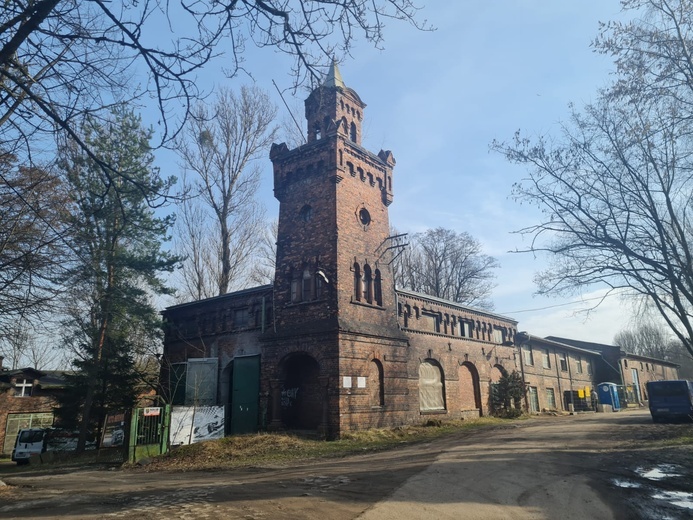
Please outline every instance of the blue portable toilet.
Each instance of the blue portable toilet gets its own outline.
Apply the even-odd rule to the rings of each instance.
[[[618,394],[618,389],[616,384],[612,383],[600,383],[598,386],[598,395],[600,404],[605,405],[611,405],[614,411],[620,411],[620,402]]]

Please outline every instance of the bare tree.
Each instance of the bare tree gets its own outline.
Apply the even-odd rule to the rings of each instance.
[[[334,56],[345,57],[359,35],[378,47],[382,43],[385,20],[398,19],[424,29],[415,19],[418,9],[410,0],[386,0],[376,3],[366,0],[350,0],[335,3],[331,0],[223,0],[219,2],[153,1],[116,3],[99,0],[5,0],[0,11],[0,170],[5,172],[8,161],[24,166],[23,174],[36,164],[47,163],[56,156],[56,132],[62,142],[70,141],[101,169],[113,186],[138,186],[151,207],[161,203],[163,193],[154,193],[140,179],[99,153],[80,131],[85,121],[109,121],[112,108],[120,104],[141,105],[153,103],[158,111],[157,140],[150,143],[153,148],[172,142],[187,119],[191,107],[204,96],[195,84],[199,70],[228,49],[223,72],[230,77],[245,69],[244,51],[248,43],[294,56],[294,87],[317,78]],[[58,222],[44,215],[43,203],[39,207],[28,197],[16,197],[15,179],[0,178],[0,323],[12,317],[8,305],[20,312],[38,312],[52,289],[43,260],[52,258],[37,243],[56,245],[50,227],[44,227],[45,235],[40,234],[41,221]],[[34,213],[34,232],[24,231],[17,250],[7,249],[7,236],[18,237],[14,216],[19,211],[27,222]],[[34,193],[53,193],[53,179],[44,177],[45,187],[33,184]],[[12,206],[5,206],[9,196]]]
[[[663,326],[650,321],[650,322],[645,321],[633,328],[621,330],[614,338],[614,343],[628,352],[640,355],[666,360],[670,360],[672,342],[671,333]]]
[[[10,342],[16,334],[18,325],[48,309],[59,287],[57,281],[61,271],[60,260],[65,249],[61,240],[66,227],[63,212],[66,198],[59,178],[44,168],[18,166],[15,157],[0,153],[0,341],[8,337]]]
[[[182,104],[186,115],[191,102],[198,97],[195,74],[224,48],[230,49],[224,72],[230,76],[245,68],[243,56],[247,43],[280,51],[295,58],[293,72],[297,85],[319,76],[319,72],[334,55],[347,55],[358,35],[377,46],[382,45],[385,20],[398,19],[423,28],[415,19],[418,9],[411,0],[387,0],[375,3],[368,0],[348,0],[340,3],[329,0],[225,0],[218,2],[165,2],[157,0],[116,4],[99,0],[6,0],[0,13],[0,146],[15,145],[24,151],[22,159],[30,158],[30,145],[60,129],[89,153],[89,145],[81,139],[78,124],[88,116],[94,119],[109,111],[112,104],[154,99],[160,114],[161,142],[166,142],[178,133],[181,117],[172,110]],[[134,73],[146,74],[139,83],[132,83]],[[112,174],[126,175],[110,164]],[[92,153],[91,160],[100,159]]]
[[[493,304],[490,299],[494,276],[492,269],[498,268],[498,262],[492,257],[482,253],[481,244],[467,232],[458,232],[442,228],[436,228],[412,235],[410,239],[410,248],[397,257],[394,263],[395,279],[397,286],[459,303],[492,310]]]
[[[196,106],[183,137],[176,142],[186,173],[186,197],[183,202],[177,242],[180,253],[188,257],[181,268],[185,291],[184,298],[198,299],[224,294],[231,289],[243,288],[249,281],[249,262],[258,246],[263,224],[263,210],[256,198],[260,177],[260,167],[257,161],[274,140],[276,128],[272,126],[277,112],[267,94],[256,87],[243,87],[238,96],[226,89],[220,90],[211,109],[202,104]]]
[[[673,339],[672,334],[667,326],[651,317],[641,315],[637,318],[637,324],[632,328],[621,330],[614,338],[614,343],[628,352],[640,355],[652,357],[679,364],[679,378],[693,378],[693,359],[680,341]]]
[[[625,10],[636,9],[641,18],[631,22],[606,24],[595,45],[598,50],[615,56],[617,70],[614,84],[599,93],[597,100],[580,111],[576,109],[558,137],[529,139],[517,134],[511,144],[495,142],[491,146],[513,162],[527,166],[530,174],[513,188],[517,199],[537,206],[544,213],[541,223],[519,230],[534,237],[528,251],[549,253],[553,261],[551,267],[537,275],[539,293],[572,294],[595,284],[645,299],[654,307],[689,353],[693,355],[693,245],[693,186],[691,137],[693,130],[693,62],[690,58],[690,35],[693,31],[693,3],[689,0],[622,1]]]
[[[0,338],[0,352],[7,362],[11,369],[16,369],[24,367],[30,367],[40,370],[46,367],[55,360],[56,356],[49,347],[39,345],[30,324],[24,319],[20,319],[7,328],[7,334],[2,338]]]
[[[276,266],[276,248],[278,233],[278,220],[274,219],[259,236],[258,247],[250,276],[251,281],[258,285],[273,284]]]

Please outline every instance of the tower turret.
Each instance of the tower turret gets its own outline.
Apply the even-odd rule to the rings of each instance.
[[[305,102],[305,114],[308,124],[308,143],[313,142],[336,132],[340,133],[356,144],[361,144],[361,127],[363,116],[363,111],[366,106],[355,91],[345,85],[335,61],[333,61],[327,76],[321,85],[312,92]]]
[[[381,151],[377,155],[361,147],[361,127],[365,105],[356,92],[345,84],[334,61],[323,83],[311,92],[305,103],[308,128],[308,143],[291,150],[284,144],[272,146],[270,157],[274,166],[275,196],[280,202],[275,283],[275,314],[278,327],[343,330],[390,333],[398,336],[395,308],[394,284],[386,240],[389,234],[388,207],[392,201],[392,173],[395,161],[390,151]]]

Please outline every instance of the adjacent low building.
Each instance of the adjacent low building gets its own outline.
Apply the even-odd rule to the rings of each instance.
[[[527,399],[526,408],[531,412],[539,412],[545,410],[574,411],[593,410],[595,396],[594,391],[600,380],[598,375],[602,370],[603,361],[600,353],[561,342],[546,338],[535,337],[523,332],[517,335],[516,340],[520,354],[522,375],[527,384]]]
[[[646,383],[650,381],[679,379],[679,364],[651,357],[639,355],[627,352],[619,346],[589,342],[553,336],[549,336],[548,339],[600,354],[601,358],[601,367],[597,375],[598,382],[611,382],[623,387],[623,396],[629,405],[639,405],[647,400],[647,392]]]
[[[49,427],[53,425],[54,419],[54,409],[56,405],[56,395],[64,390],[65,386],[61,371],[39,371],[32,368],[14,369],[3,368],[3,359],[0,355],[0,445],[3,455],[10,455],[14,446],[18,431],[23,428],[36,427]]]

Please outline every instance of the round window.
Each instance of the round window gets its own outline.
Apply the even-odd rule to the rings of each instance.
[[[367,209],[363,208],[361,208],[358,215],[360,221],[362,225],[367,226],[371,223],[371,218],[370,214]]]

